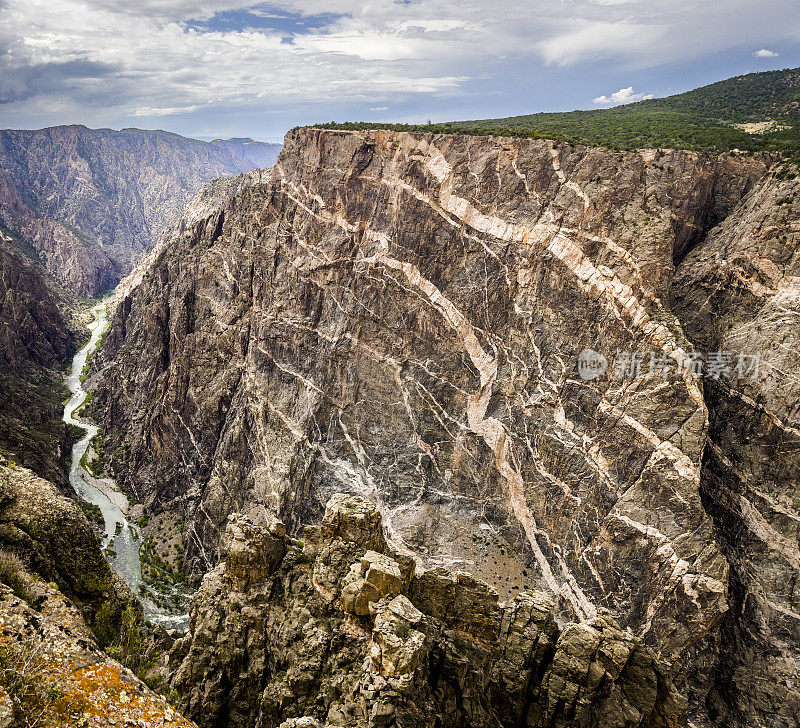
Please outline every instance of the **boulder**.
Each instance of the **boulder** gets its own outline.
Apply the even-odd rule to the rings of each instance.
[[[257,524],[241,514],[233,514],[229,520],[226,530],[223,549],[226,565],[226,578],[230,588],[239,591],[245,591],[249,585],[264,582],[279,566],[286,552],[285,528],[278,521],[267,526]]]
[[[341,597],[342,609],[346,612],[360,616],[367,616],[370,612],[370,605],[385,597],[391,597],[399,594],[402,588],[402,578],[399,564],[393,559],[385,555],[370,550],[365,553],[358,562],[354,563],[344,581]]]
[[[321,525],[322,535],[327,539],[339,538],[345,541],[354,543],[366,549],[381,552],[385,550],[386,544],[382,528],[382,516],[374,504],[360,497],[339,493],[332,496],[327,504],[324,517]]]

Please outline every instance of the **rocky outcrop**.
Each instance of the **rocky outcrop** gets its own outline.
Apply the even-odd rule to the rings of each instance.
[[[39,582],[32,585],[31,604],[27,603],[14,596],[6,586],[0,584],[0,725],[39,726],[43,728],[108,728],[126,726],[177,728],[193,728],[194,724],[181,716],[128,670],[102,652],[76,607],[51,585]],[[3,722],[11,711],[10,722]]]
[[[678,726],[684,724],[685,705],[670,682],[665,668],[639,638],[619,628],[608,614],[559,628],[553,618],[554,602],[542,593],[521,593],[508,603],[499,602],[497,591],[465,574],[450,574],[441,570],[414,575],[415,566],[384,544],[380,515],[371,503],[354,496],[334,496],[321,525],[303,544],[284,536],[278,524],[258,525],[240,516],[232,518],[225,535],[225,561],[208,574],[192,603],[190,633],[173,647],[166,668],[183,710],[199,724],[210,728],[300,726],[532,726]],[[350,582],[319,576],[357,572],[365,574],[370,590],[362,593],[365,609],[352,609]]]
[[[91,129],[81,126],[63,126],[34,131],[0,130],[0,219],[5,227],[25,237],[37,252],[43,265],[54,277],[81,295],[93,295],[113,287],[143,252],[155,242],[161,232],[205,182],[220,176],[241,173],[273,163],[281,146],[242,139],[205,142],[159,131]]]
[[[800,594],[795,586],[800,580],[800,495],[796,486],[800,481],[800,265],[799,170],[787,166],[759,183],[736,214],[712,230],[678,267],[672,293],[672,306],[689,336],[702,351],[715,353],[716,375],[706,380],[705,395],[711,421],[701,474],[701,494],[730,567],[730,609],[723,622],[720,666],[710,701],[712,713],[722,721],[740,725],[796,726],[800,710]]]
[[[141,613],[141,608],[131,591],[105,560],[96,537],[86,517],[75,502],[61,495],[51,483],[35,476],[32,472],[0,458],[0,548],[17,556],[31,573],[48,582],[53,582],[75,604],[90,627],[113,630],[127,607]]]

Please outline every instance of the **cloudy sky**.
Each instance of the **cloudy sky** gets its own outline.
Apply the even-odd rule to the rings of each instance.
[[[76,122],[92,126],[162,128],[197,137],[243,136],[276,141],[294,125],[333,120],[437,121],[502,116],[540,111],[600,107],[674,93],[744,72],[800,66],[800,7],[797,0],[367,0],[279,0],[257,4],[239,0],[0,0],[0,127],[29,128]]]

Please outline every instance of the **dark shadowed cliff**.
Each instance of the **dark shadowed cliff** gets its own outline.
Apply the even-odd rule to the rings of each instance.
[[[69,488],[66,475],[70,444],[67,428],[61,420],[64,398],[68,392],[61,382],[63,370],[74,348],[76,336],[75,327],[65,309],[69,307],[66,294],[53,284],[35,262],[19,248],[19,242],[0,231],[0,412],[3,418],[0,433],[0,454],[5,454],[64,488]]]

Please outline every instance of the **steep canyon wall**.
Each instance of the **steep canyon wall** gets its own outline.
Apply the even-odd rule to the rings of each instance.
[[[118,478],[153,510],[174,509],[186,516],[189,538],[185,567],[198,576],[214,566],[229,514],[240,510],[257,522],[277,513],[293,531],[320,519],[325,502],[337,491],[362,495],[377,504],[394,548],[418,554],[423,564],[468,570],[494,584],[505,598],[533,585],[553,593],[561,617],[587,621],[607,609],[675,670],[676,686],[690,698],[690,715],[705,722],[708,693],[713,713],[778,726],[797,700],[789,667],[794,658],[797,600],[794,596],[796,534],[788,485],[796,475],[796,403],[781,376],[757,383],[755,375],[706,384],[696,370],[697,348],[762,346],[793,318],[783,312],[794,293],[790,230],[772,246],[771,278],[757,305],[729,281],[742,279],[725,267],[739,239],[752,233],[747,211],[778,203],[788,183],[769,176],[766,158],[648,150],[629,154],[536,140],[300,129],[290,134],[270,177],[253,179],[163,249],[133,291],[121,301],[96,367],[105,371],[95,397]],[[759,651],[779,632],[787,646],[761,664],[755,682],[782,669],[783,686],[741,706],[719,686],[743,665],[738,639]],[[742,490],[740,458],[770,473],[769,502],[717,497]],[[761,325],[761,338],[719,339],[720,311],[739,304],[741,320]],[[585,348],[601,353],[610,366],[594,379],[582,377],[577,358]],[[788,444],[780,461],[769,462],[760,424],[772,419],[771,436]],[[780,612],[766,629],[761,618],[767,602]],[[755,564],[779,565],[771,575],[752,576]],[[769,595],[753,602],[755,582]],[[780,366],[797,365],[787,352]]]

